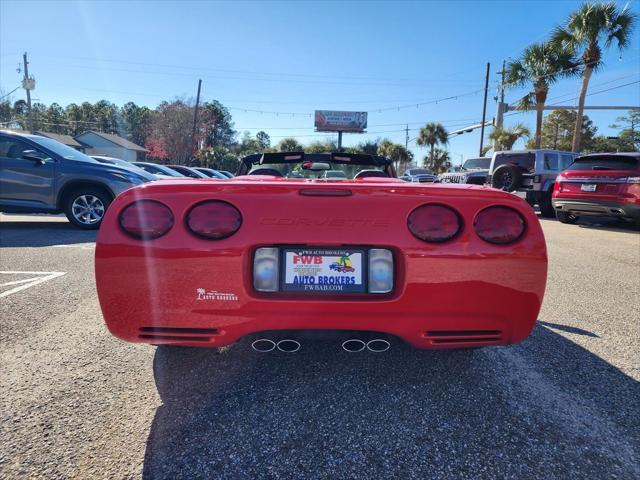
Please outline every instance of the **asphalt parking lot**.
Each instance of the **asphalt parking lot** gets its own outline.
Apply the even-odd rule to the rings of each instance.
[[[546,298],[533,336],[520,345],[463,352],[422,352],[399,347],[381,354],[347,354],[331,343],[308,344],[295,354],[258,354],[241,342],[223,351],[161,348],[124,343],[112,337],[104,326],[95,292],[93,261],[95,233],[77,231],[61,217],[0,215],[0,478],[397,478],[640,478],[640,232],[611,221],[566,226],[550,219],[542,221],[549,249],[550,267]]]

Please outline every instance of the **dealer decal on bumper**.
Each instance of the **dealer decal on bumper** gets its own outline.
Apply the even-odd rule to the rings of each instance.
[[[234,293],[226,293],[210,290],[212,291],[208,291],[202,288],[198,288],[196,291],[196,300],[206,300],[229,301],[238,301],[238,296]]]

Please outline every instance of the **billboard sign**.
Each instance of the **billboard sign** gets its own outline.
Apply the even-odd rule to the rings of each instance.
[[[315,110],[315,127],[317,132],[335,132],[340,131],[344,132],[363,133],[367,126],[367,112],[353,112],[339,111]]]

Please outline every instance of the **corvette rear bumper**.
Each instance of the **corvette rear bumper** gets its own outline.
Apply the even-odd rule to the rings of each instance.
[[[224,264],[238,263],[234,257],[214,260],[200,257],[173,260],[157,257],[155,251],[148,251],[147,256],[119,257],[105,261],[100,257],[107,252],[101,247],[97,261],[100,300],[107,325],[112,334],[126,341],[208,347],[221,347],[258,332],[288,330],[334,330],[376,332],[394,336],[417,348],[454,348],[464,346],[501,345],[520,342],[530,334],[540,309],[546,271],[546,260],[523,257],[459,259],[425,258],[399,261],[396,290],[389,295],[379,296],[371,295],[345,296],[325,295],[310,297],[303,294],[261,294],[252,291],[242,280],[250,275],[241,271],[235,276]],[[210,295],[200,295],[201,286],[206,286],[222,272],[229,290]],[[118,284],[128,284],[128,289],[118,288]]]

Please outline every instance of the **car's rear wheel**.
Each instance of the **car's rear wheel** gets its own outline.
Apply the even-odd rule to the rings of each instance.
[[[98,229],[111,202],[111,197],[104,191],[98,188],[92,187],[83,187],[75,190],[66,196],[64,206],[64,212],[70,222],[78,228],[87,230]]]
[[[553,218],[556,214],[552,204],[552,196],[551,192],[542,192],[540,199],[539,204],[541,215],[548,218]]]
[[[560,211],[556,211],[555,213],[556,217],[561,223],[570,224],[574,224],[578,221],[578,217],[572,214],[565,212]]]
[[[515,190],[520,187],[522,178],[522,172],[518,166],[506,164],[496,168],[493,174],[491,184],[495,188],[510,192]]]

